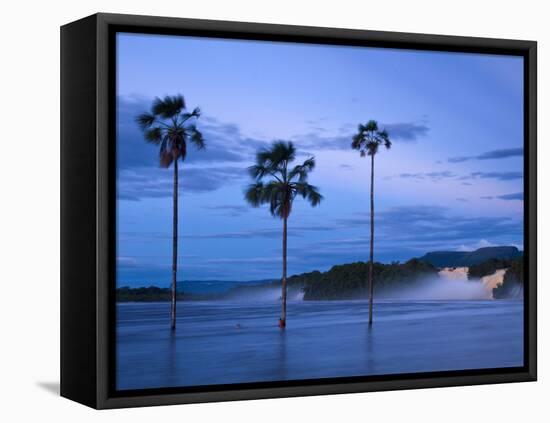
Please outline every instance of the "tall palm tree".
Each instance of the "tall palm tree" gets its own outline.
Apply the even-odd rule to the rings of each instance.
[[[307,183],[308,176],[315,166],[315,161],[312,156],[299,165],[291,166],[296,156],[296,150],[292,142],[278,141],[272,143],[271,148],[260,150],[256,156],[256,163],[249,168],[249,173],[255,181],[246,189],[245,198],[253,207],[258,207],[263,204],[269,204],[272,216],[277,217],[283,220],[282,283],[282,306],[279,327],[284,329],[286,325],[286,310],[287,288],[286,284],[287,270],[287,221],[291,213],[293,202],[297,195],[307,200],[313,207],[318,206],[323,198],[316,187]]]
[[[173,96],[166,96],[162,99],[157,97],[152,103],[151,112],[138,115],[136,120],[143,132],[146,141],[155,145],[159,146],[159,158],[160,166],[168,169],[173,162],[174,171],[173,178],[173,206],[172,271],[171,294],[171,329],[175,331],[176,323],[177,261],[178,241],[178,160],[184,161],[187,154],[187,142],[192,143],[199,150],[203,149],[205,145],[202,135],[193,122],[200,117],[200,109],[196,108],[191,112],[187,112],[184,97],[180,94]]]
[[[365,125],[359,124],[358,129],[358,133],[353,136],[351,146],[354,149],[359,151],[361,157],[370,156],[371,160],[370,195],[370,248],[369,271],[368,275],[369,279],[369,325],[372,325],[373,299],[373,271],[374,249],[374,157],[378,152],[380,145],[389,149],[392,143],[386,130],[379,130],[378,123],[374,120],[369,120]]]

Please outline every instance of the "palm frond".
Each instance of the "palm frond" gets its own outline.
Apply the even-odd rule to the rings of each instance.
[[[284,141],[280,140],[272,143],[270,157],[272,164],[277,167],[284,162],[292,162],[295,158],[296,154],[296,150],[293,143],[290,141]]]
[[[368,143],[366,147],[367,147],[367,154],[370,155],[376,155],[378,151],[380,143],[376,140],[373,140],[369,142]]]
[[[270,213],[275,217],[285,218],[289,216],[291,210],[292,196],[292,191],[288,184],[273,181],[264,186],[264,202],[270,204]]]
[[[201,109],[199,107],[195,107],[192,112],[191,114],[197,118],[199,118],[201,115]]]
[[[377,121],[373,120],[369,120],[365,126],[365,131],[372,131],[370,132],[378,131],[378,125]]]
[[[168,119],[172,118],[181,112],[185,107],[185,102],[183,96],[180,94],[173,96],[165,96],[162,100],[158,97],[154,99],[152,109],[154,115],[159,116],[163,118]]]
[[[198,150],[204,149],[206,147],[204,139],[202,133],[197,129],[195,125],[189,125],[187,128],[187,132],[189,136],[190,141],[193,143]]]
[[[319,204],[322,198],[316,188],[306,183],[308,174],[315,168],[315,160],[312,156],[301,164],[295,166],[288,172],[289,166],[296,156],[296,150],[292,142],[286,141],[274,141],[269,148],[263,149],[256,153],[256,163],[248,168],[249,175],[257,181],[247,187],[245,194],[246,201],[256,207],[262,204],[268,204],[272,216],[286,219],[290,215],[294,199],[298,193],[308,200],[313,205]],[[298,182],[292,181],[298,177]],[[261,180],[271,178],[265,182]]]
[[[201,112],[200,108],[196,107],[193,111],[189,113],[190,112],[183,113],[181,114],[181,118],[179,124],[182,125],[187,121],[191,119],[191,118],[195,118],[197,119],[200,117],[201,113]]]
[[[262,165],[256,164],[247,168],[247,170],[250,176],[254,179],[259,180],[266,176],[269,173],[267,168]]]
[[[353,149],[359,150],[363,147],[362,146],[364,140],[363,131],[360,131],[360,132],[356,134],[352,137],[352,141],[351,146]]]
[[[257,183],[250,184],[247,188],[245,192],[245,198],[248,203],[254,207],[258,207],[264,203],[264,184],[261,182],[255,182]]]
[[[299,182],[306,182],[308,175],[315,167],[315,161],[314,157],[311,157],[306,160],[301,165],[297,165],[289,172],[288,177],[288,181],[292,181],[297,175]]]
[[[149,113],[142,113],[136,117],[136,121],[141,129],[144,130],[152,126],[155,122],[155,116]]]
[[[202,111],[197,107],[190,113],[181,113],[186,109],[184,97],[180,94],[172,96],[166,96],[163,98],[156,97],[153,101],[151,109],[151,113],[142,113],[136,117],[136,121],[143,133],[146,141],[159,146],[159,159],[161,167],[169,167],[173,161],[178,159],[185,160],[187,152],[187,141],[191,142],[200,150],[205,148],[205,141],[202,134],[194,124],[185,126],[186,118],[198,118]]]
[[[305,199],[314,207],[320,204],[323,199],[323,197],[320,193],[317,187],[307,183],[297,183],[295,186],[296,193],[301,196]]]
[[[144,132],[145,140],[150,143],[157,145],[162,141],[163,135],[162,129],[159,127],[152,127],[154,128],[146,129]]]
[[[369,120],[365,125],[361,124],[358,125],[358,132],[352,138],[351,148],[359,151],[361,157],[368,155],[377,155],[379,148],[382,144],[388,150],[392,144],[390,140],[388,132],[384,129],[379,131],[378,123],[374,120]]]

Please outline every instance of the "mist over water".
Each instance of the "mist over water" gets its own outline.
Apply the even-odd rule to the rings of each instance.
[[[281,298],[282,293],[280,284],[270,284],[250,287],[252,286],[240,286],[230,291],[221,298],[222,301],[240,302],[244,303],[257,302],[278,302]],[[303,300],[304,294],[302,290],[297,288],[287,288],[287,301],[299,301]]]
[[[279,302],[281,298],[281,286],[276,284],[271,284],[267,285],[263,285],[251,287],[250,286],[237,288],[222,297],[222,301],[243,302],[245,303],[250,302]],[[287,301],[302,301],[304,298],[304,292],[299,288],[290,287],[292,288],[287,288]]]
[[[463,267],[442,269],[437,276],[428,277],[423,280],[417,281],[408,285],[401,285],[393,289],[389,288],[376,290],[375,298],[385,300],[415,301],[422,300],[493,300],[492,289],[502,282],[506,269],[497,270],[494,274],[486,276],[480,279],[468,279],[468,267]],[[221,301],[248,303],[261,302],[273,303],[281,300],[281,286],[278,282],[253,285],[237,285],[232,289],[226,290],[222,295],[211,298]],[[304,294],[301,287],[289,286],[287,295],[288,301],[303,301]],[[349,299],[361,300],[367,297],[366,292]]]
[[[427,278],[414,284],[414,286],[381,292],[378,298],[388,299],[413,300],[489,300],[493,298],[492,294],[492,290],[497,283],[501,283],[505,271],[498,271],[493,275],[488,276],[481,279],[468,279],[468,268],[464,267],[452,268],[446,268],[440,271],[437,277],[433,277]]]
[[[379,298],[387,299],[412,300],[485,300],[492,299],[492,293],[486,289],[485,285],[479,281],[462,281],[458,280],[448,281],[435,277],[416,283],[413,287],[394,290],[380,293]]]

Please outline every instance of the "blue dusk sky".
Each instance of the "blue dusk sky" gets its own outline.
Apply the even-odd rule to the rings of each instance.
[[[369,222],[369,162],[349,147],[358,124],[375,118],[389,133],[394,146],[380,151],[375,162],[375,261],[403,261],[437,250],[472,250],[483,246],[514,245],[523,249],[523,62],[521,57],[199,38],[119,33],[117,41],[117,279],[119,285],[169,285],[171,271],[172,191],[173,170],[159,167],[158,147],[146,143],[135,121],[136,114],[149,111],[154,97],[183,93],[188,108],[201,107],[202,115],[196,124],[203,133],[207,147],[201,152],[189,146],[187,159],[180,168],[180,218],[178,280],[249,280],[281,277],[282,223],[264,207],[253,209],[245,203],[243,192],[251,180],[245,169],[254,163],[255,151],[278,139],[293,141],[298,149],[298,162],[315,155],[317,165],[308,182],[318,186],[325,200],[314,209],[297,197],[289,223],[288,262],[289,275],[315,270],[324,271],[337,264],[368,260]]]

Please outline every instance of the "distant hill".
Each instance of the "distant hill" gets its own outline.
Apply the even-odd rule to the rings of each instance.
[[[486,247],[478,249],[474,251],[465,252],[457,251],[442,251],[430,252],[419,258],[419,260],[439,268],[444,267],[457,267],[477,265],[492,259],[512,259],[521,257],[523,253],[513,246],[500,246],[498,247]]]

